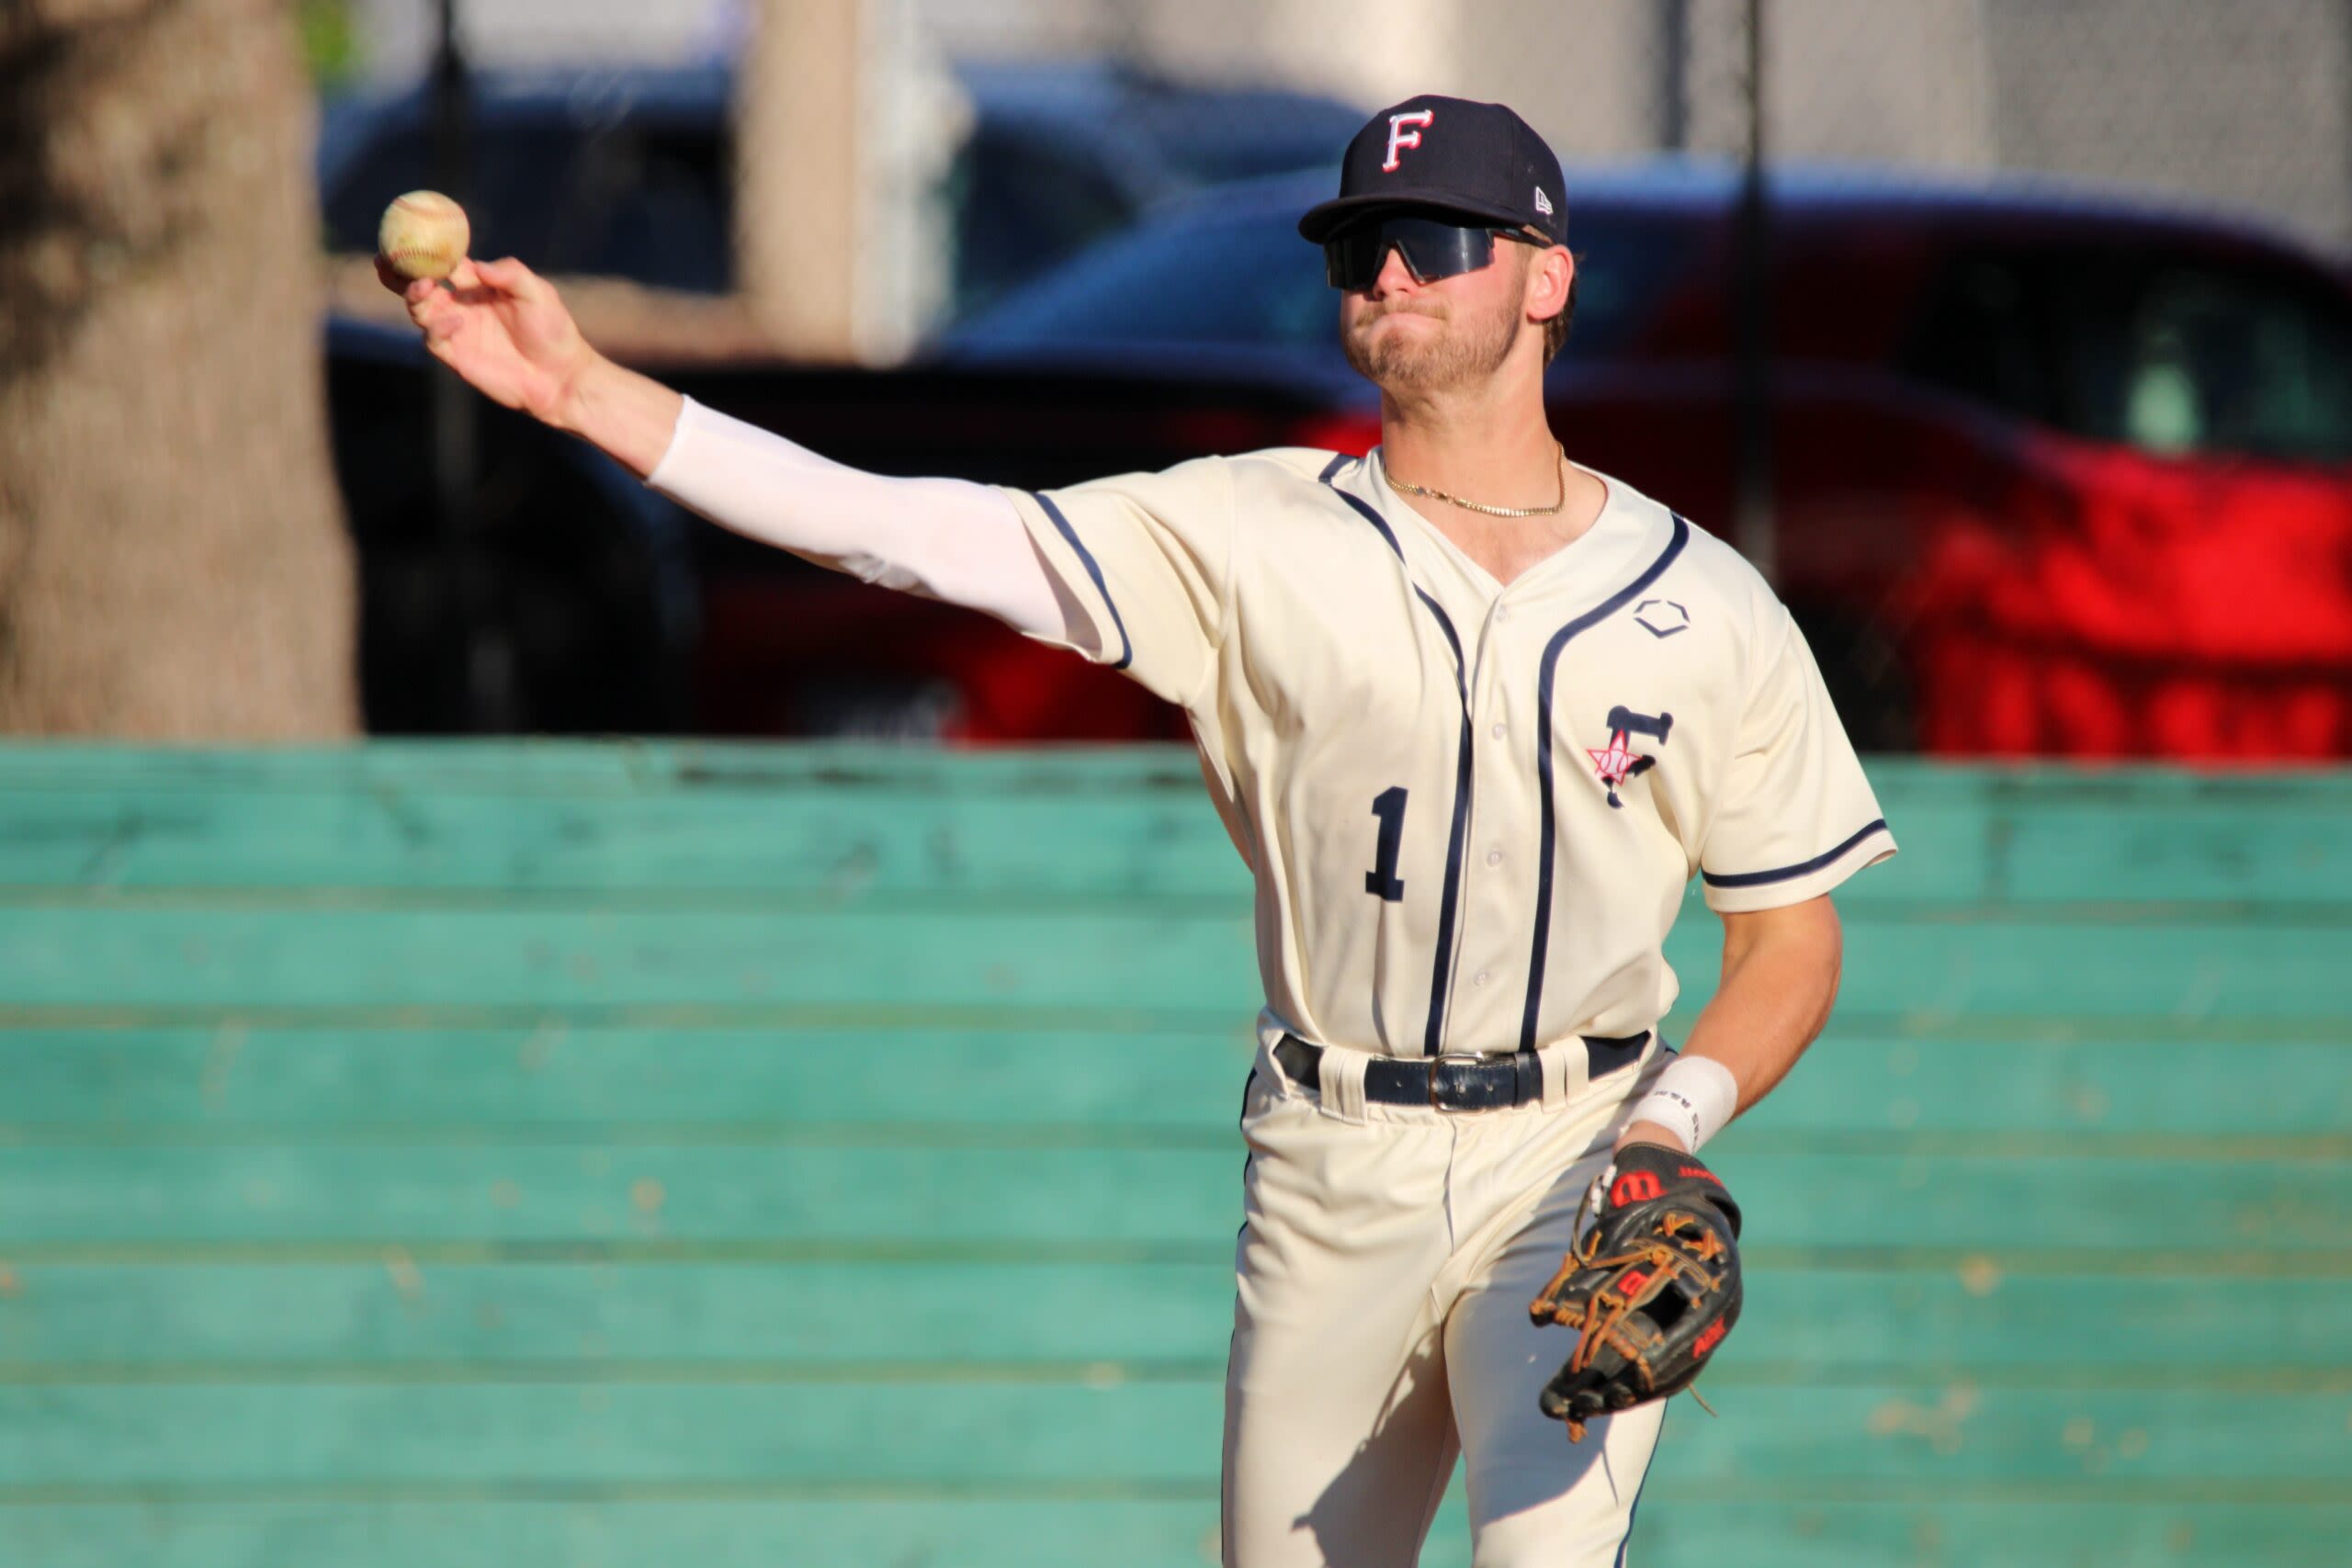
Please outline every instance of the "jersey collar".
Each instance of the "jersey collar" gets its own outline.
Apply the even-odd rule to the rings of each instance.
[[[1505,586],[1386,483],[1384,448],[1375,446],[1350,479],[1357,494],[1376,508],[1395,539],[1418,541],[1423,547],[1444,555],[1491,599],[1528,597],[1561,590],[1576,595],[1588,588],[1609,586],[1636,560],[1645,561],[1654,555],[1665,531],[1665,509],[1648,502],[1623,482],[1582,464],[1574,465],[1604,485],[1605,503],[1590,526]]]

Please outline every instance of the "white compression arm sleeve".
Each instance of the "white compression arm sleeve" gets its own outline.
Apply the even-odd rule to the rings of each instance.
[[[1063,605],[1012,502],[996,490],[961,479],[886,478],[833,462],[772,433],[704,407],[686,399],[669,447],[646,482],[650,488],[722,526],[872,583],[984,611],[1024,632],[1066,637]]]

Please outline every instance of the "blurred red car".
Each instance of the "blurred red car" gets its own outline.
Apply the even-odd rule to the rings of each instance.
[[[1961,754],[2191,757],[2223,761],[2352,755],[2352,277],[2342,265],[2246,223],[2030,181],[1975,186],[1804,171],[1773,177],[1769,222],[1770,440],[1775,581],[1810,634],[1858,738],[1870,746]],[[1330,385],[1321,416],[1255,432],[1250,444],[1299,440],[1359,449],[1378,437],[1371,397],[1340,376],[1317,255],[1289,226],[1322,186],[1299,177],[1177,211],[1077,261],[950,340],[942,363],[1061,374],[1172,363],[1157,379],[1182,389],[1210,366],[1298,388]],[[1570,450],[1727,535],[1735,521],[1733,174],[1679,165],[1570,181],[1570,234],[1580,254],[1579,321],[1549,385],[1553,421]],[[1199,278],[1232,276],[1247,284],[1204,290]]]

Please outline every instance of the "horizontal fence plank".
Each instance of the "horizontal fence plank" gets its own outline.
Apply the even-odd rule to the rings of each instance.
[[[1994,1135],[2300,1135],[2340,1133],[2352,1126],[2352,1040],[2279,1039],[2251,1027],[2246,1040],[2224,1043],[2143,1039],[2058,1041],[2002,1035],[1917,1039],[1878,1032],[1848,1034],[1834,1018],[1828,1032],[1809,1049],[1788,1078],[1724,1135],[1730,1139],[1879,1130],[1917,1134],[1946,1132]],[[2291,1097],[2277,1092],[2281,1083],[2298,1086]]]
[[[746,1502],[368,1501],[0,1505],[0,1561],[54,1568],[502,1568],[556,1563],[594,1568],[692,1563],[703,1568],[1198,1568],[1214,1562],[1218,1537],[1215,1499],[936,1496]],[[1464,1549],[1426,1562],[1467,1562]]]
[[[1215,1499],[908,1498],[877,1499],[618,1500],[259,1501],[22,1505],[0,1508],[0,1560],[63,1568],[514,1568],[516,1563],[695,1563],[706,1568],[869,1568],[879,1562],[914,1568],[1197,1568],[1216,1559]],[[1738,1562],[1744,1568],[1966,1568],[1998,1562],[2042,1568],[2116,1568],[2225,1560],[2268,1568],[2340,1568],[2341,1541],[2352,1533],[2352,1504],[2230,1505],[2176,1499],[1730,1501],[1662,1478],[1650,1484],[1632,1538],[1632,1560],[1648,1563]],[[1422,1568],[1464,1568],[1471,1555],[1459,1484],[1439,1516],[1420,1559]]]
[[[2153,1568],[2222,1562],[2265,1568],[2338,1568],[2346,1530],[2352,1529],[2352,1504],[2216,1505],[2149,1494],[2124,1502],[2067,1496],[2064,1485],[2027,1500],[1975,1501],[1916,1495],[1898,1501],[1727,1501],[1668,1479],[1671,1445],[1663,1453],[1633,1537],[1633,1561],[1667,1564],[1737,1563],[1742,1568],[1977,1568],[2004,1563],[2024,1568]],[[1441,1559],[1435,1550],[1423,1562],[1467,1562],[1466,1550]]]
[[[862,1144],[639,1147],[284,1145],[249,1149],[51,1145],[0,1148],[0,1250],[45,1242],[634,1242],[876,1243],[1197,1247],[1229,1236],[1238,1213],[1242,1151],[1238,1134],[1229,1147],[940,1147],[919,1137]],[[2085,1257],[2186,1246],[2352,1247],[2352,1163],[2249,1159],[2191,1165],[2168,1159],[1758,1153],[1719,1162],[1747,1210],[1748,1244],[1779,1248],[1837,1247],[2082,1247]]]
[[[2322,811],[2297,798],[2242,807],[2224,798],[2211,805],[2023,803],[1995,817],[1984,895],[1988,901],[2044,902],[2222,899],[2312,901],[2341,906],[2352,899],[2352,795]]]
[[[0,1500],[37,1501],[43,1486],[438,1484],[481,1486],[766,1483],[802,1484],[1049,1483],[1148,1488],[1215,1481],[1224,1390],[1213,1382],[1106,1382],[1100,1386],[1002,1383],[680,1384],[0,1386]],[[1661,1477],[1771,1484],[1793,1498],[1812,1483],[1889,1481],[1912,1488],[2030,1477],[2047,1484],[2179,1481],[2220,1502],[2234,1482],[2254,1500],[2274,1486],[2308,1483],[2308,1501],[2340,1500],[2347,1395],[2333,1393],[2018,1389],[1910,1383],[1741,1393],[1719,1421],[1670,1416]]]
[[[541,1128],[628,1122],[681,1124],[772,1122],[817,1127],[871,1122],[1018,1125],[1061,1124],[1194,1126],[1229,1136],[1256,1044],[1254,1019],[1238,1013],[1225,1029],[1121,1033],[991,1030],[669,1030],[548,1027],[503,1031],[303,1030],[20,1031],[0,1036],[0,1141],[33,1127],[126,1124],[163,1136],[173,1127],[233,1122],[255,1130],[384,1127]]]
[[[978,918],[903,913],[583,913],[559,908],[521,912],[455,910],[428,914],[357,911],[295,919],[259,910],[12,910],[0,912],[0,997],[13,1002],[394,1004],[591,1001],[678,1003],[770,999],[861,1002],[879,998],[948,1005],[1022,1002],[1183,1008],[1221,997],[1238,1011],[1255,1010],[1254,946],[1246,909],[1224,916],[1000,914]]]
[[[200,1006],[677,1005],[790,1000],[797,1003],[1113,1006],[1192,1010],[1224,1004],[1246,1017],[1259,1002],[1251,922],[1245,909],[1216,915],[1142,909],[953,914],[917,911],[671,912],[567,909],[315,912],[300,919],[259,909],[32,908],[0,908],[0,1004],[15,1007]],[[2347,932],[2329,923],[2105,925],[2043,918],[1974,919],[1865,918],[1849,919],[1841,1002],[1849,1010],[1947,1019],[1970,1014],[2333,1020],[2352,1010],[2352,970],[2341,962]],[[1721,943],[1715,931],[1683,920],[1668,942],[1668,955],[1700,990],[1713,974]]]
[[[524,751],[503,761],[493,747],[481,755],[225,757],[135,754],[44,767],[15,749],[0,756],[10,821],[0,832],[0,888],[291,890],[517,894],[538,891],[676,899],[701,895],[847,902],[888,897],[1219,897],[1242,896],[1248,882],[1183,751],[892,755],[858,748],[742,753],[713,769],[657,750],[641,759]],[[1872,772],[1905,852],[1892,868],[1848,885],[1841,897],[1859,908],[1887,900],[2007,904],[2342,903],[2352,878],[2352,789],[2332,776],[2204,778],[2146,771],[2089,776],[2032,772],[1973,775],[1881,760]]]
[[[899,1263],[420,1265],[395,1251],[374,1264],[12,1265],[0,1301],[0,1381],[451,1381],[526,1379],[816,1381],[902,1368],[908,1377],[1082,1382],[1104,1375],[1218,1381],[1231,1324],[1235,1281],[1229,1263]],[[2341,1332],[2342,1279],[2278,1279],[2251,1292],[2230,1277],[2136,1278],[2127,1291],[2096,1273],[2008,1276],[1982,1258],[1957,1270],[1751,1269],[1743,1319],[1710,1371],[1711,1386],[1856,1381],[1902,1369],[2006,1382],[2276,1387],[2352,1372],[2352,1341]],[[2079,1332],[2086,1302],[2104,1297],[2098,1335]],[[2247,1348],[2225,1364],[2210,1364],[2211,1346],[2224,1339]]]
[[[159,748],[16,739],[0,749],[0,790],[157,789],[195,795],[393,788],[524,796],[739,793],[760,795],[897,786],[1028,795],[1081,790],[1197,789],[1197,762],[1189,748],[1164,745],[942,750],[854,742],[473,740],[373,739],[353,746],[270,749]],[[2133,765],[1956,763],[1905,757],[1872,756],[1865,763],[1883,803],[1969,805],[1986,810],[2067,806],[2099,812],[2155,808],[2242,812],[2278,808],[2317,815],[2352,810],[2352,773],[2331,768],[2228,771]]]
[[[0,749],[0,790],[157,790],[198,796],[226,793],[309,794],[378,790],[479,794],[503,797],[611,799],[664,794],[757,795],[899,787],[962,795],[978,792],[1017,795],[1198,790],[1198,762],[1189,749],[1167,745],[947,749],[878,743],[786,743],[711,740],[501,740],[371,739],[350,746],[281,749],[154,748],[16,740]],[[1929,771],[1942,787],[1969,793],[1976,784],[1965,772]]]
[[[1121,1032],[979,1029],[630,1029],[560,1022],[503,1030],[345,1028],[23,1029],[0,1033],[0,1143],[72,1139],[78,1131],[159,1142],[208,1134],[258,1143],[283,1132],[406,1133],[481,1142],[571,1127],[582,1140],[738,1135],[869,1124],[1164,1130],[1221,1139],[1228,1135],[1255,1045],[1254,1020],[1238,1016],[1225,1028]],[[1742,1147],[1759,1135],[1967,1133],[2018,1137],[2179,1135],[2181,1147],[2224,1135],[2322,1135],[2352,1128],[2352,1040],[2277,1038],[2252,1027],[2245,1041],[2090,1040],[1850,1033],[1836,1020],[1792,1076],[1730,1133]],[[2282,1100],[2278,1082],[2302,1086]]]
[[[608,1483],[773,1479],[806,1483],[1062,1483],[1148,1488],[1216,1473],[1222,1385],[1133,1382],[1127,1384],[528,1385],[492,1387],[392,1385],[0,1387],[0,1498],[47,1483],[426,1482],[487,1485],[535,1482]]]
[[[719,894],[845,902],[884,895],[1247,898],[1250,877],[1194,778],[1190,795],[1167,791],[1014,795],[878,786],[772,798],[740,792],[547,799],[370,790],[306,795],[5,791],[13,822],[0,846],[0,886],[115,890],[182,889],[402,891],[611,894],[676,899]]]
[[[232,896],[249,905],[273,894],[291,908],[445,904],[465,898],[526,902],[533,894],[641,905],[737,907],[960,899],[1028,904],[1069,899],[1247,899],[1249,876],[1206,802],[1170,798],[949,799],[880,789],[808,804],[664,797],[548,804],[437,797],[399,802],[337,796],[236,796],[190,803],[9,795],[13,837],[0,843],[0,898]],[[1963,807],[1921,807],[1895,823],[1905,853],[1888,867],[1839,888],[1841,906],[2165,907],[2197,919],[2200,906],[2341,908],[2352,863],[2352,826],[2278,813],[2276,821],[2170,815],[2101,830],[2067,814],[1989,818]],[[1702,905],[1696,880],[1685,891],[1692,909]]]
[[[0,1364],[18,1370],[84,1362],[118,1368],[234,1365],[266,1380],[269,1366],[473,1367],[489,1378],[502,1368],[661,1362],[691,1376],[694,1364],[786,1363],[812,1368],[896,1360],[932,1366],[960,1360],[1008,1368],[1035,1365],[1041,1379],[1084,1377],[1091,1362],[1155,1362],[1175,1373],[1220,1377],[1235,1290],[1230,1262],[1114,1265],[958,1263],[644,1266],[501,1265],[420,1268],[397,1257],[379,1265],[153,1268],[18,1265],[0,1309]]]

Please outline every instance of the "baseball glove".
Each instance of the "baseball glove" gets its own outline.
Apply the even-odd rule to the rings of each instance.
[[[1743,1297],[1736,1244],[1741,1214],[1718,1179],[1694,1156],[1662,1145],[1635,1143],[1623,1147],[1587,1196],[1577,1244],[1529,1311],[1537,1325],[1556,1324],[1580,1330],[1577,1342],[1564,1366],[1541,1393],[1544,1414],[1566,1423],[1571,1441],[1581,1441],[1586,1421],[1686,1389],[1736,1320]]]

